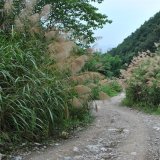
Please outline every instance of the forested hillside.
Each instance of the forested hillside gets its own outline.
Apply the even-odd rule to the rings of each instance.
[[[133,57],[133,56],[137,56],[139,51],[140,52],[149,50],[152,52],[154,52],[156,48],[154,45],[155,42],[159,42],[160,38],[160,12],[158,12],[158,13],[154,15],[155,16],[151,18],[147,21],[138,29],[124,40],[117,48],[113,48],[109,53],[110,53],[113,55],[119,55],[122,59],[123,63],[127,63],[130,62]]]

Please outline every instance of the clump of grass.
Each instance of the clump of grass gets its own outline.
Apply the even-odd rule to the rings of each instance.
[[[69,100],[73,97],[72,93],[68,91],[68,84],[63,80],[66,75],[64,75],[58,71],[49,69],[50,64],[55,62],[49,60],[47,57],[45,44],[41,38],[31,37],[27,34],[15,35],[15,37],[11,39],[7,37],[1,31],[0,36],[0,81],[0,143],[13,142],[19,142],[23,140],[32,141],[40,141],[50,136],[56,135],[62,130],[66,127],[71,127],[71,125],[65,126],[66,121],[79,121],[83,122],[83,117],[79,117],[79,112],[73,112],[77,115],[72,114],[74,108],[70,105]],[[83,108],[83,110],[87,111],[87,108]],[[89,112],[85,112],[86,115]]]

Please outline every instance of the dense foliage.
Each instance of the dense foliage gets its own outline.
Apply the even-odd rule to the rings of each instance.
[[[36,0],[31,1],[19,0],[13,0],[13,6],[12,7],[13,9],[10,15],[5,15],[9,18],[4,18],[4,14],[1,13],[0,24],[3,24],[7,26],[13,24],[13,20],[15,16],[19,14],[26,5],[24,4],[27,3],[27,10],[32,8],[34,12],[31,14],[40,13],[43,8],[45,13],[49,12],[51,13],[47,15],[49,16],[45,16],[45,21],[41,21],[48,27],[51,28],[53,27],[59,30],[61,30],[65,32],[69,32],[71,33],[71,37],[69,38],[76,39],[76,42],[84,45],[88,45],[89,43],[93,43],[96,39],[93,35],[93,30],[97,29],[98,28],[102,28],[104,24],[112,22],[106,18],[108,17],[98,12],[98,9],[91,4],[91,2],[95,2],[102,3],[103,0],[71,0],[40,0],[36,2]],[[4,4],[4,0],[0,2],[0,9],[2,8]],[[50,7],[48,6],[44,8],[43,7],[49,3]],[[25,10],[24,10],[24,12],[29,12]],[[9,5],[7,6],[12,5],[12,4],[7,4]]]
[[[103,74],[107,77],[118,77],[120,74],[120,69],[122,65],[122,62],[120,58],[118,57],[120,56],[113,56],[109,54],[95,53],[94,53],[92,57],[90,59],[85,65],[83,70],[94,71],[96,71]]]
[[[138,29],[128,37],[116,48],[112,49],[109,53],[110,53],[113,55],[119,55],[121,58],[123,62],[123,64],[126,63],[130,63],[130,62],[134,56],[135,56],[139,53],[138,52],[150,50],[152,52],[154,52],[156,48],[154,45],[155,42],[159,42],[160,38],[160,12],[158,12],[155,16],[151,18],[147,21]]]

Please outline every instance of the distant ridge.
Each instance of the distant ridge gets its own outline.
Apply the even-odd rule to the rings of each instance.
[[[126,63],[130,62],[132,58],[140,52],[144,51],[149,50],[152,52],[154,52],[156,48],[154,45],[155,42],[159,42],[160,38],[160,12],[157,13],[147,21],[138,29],[124,40],[122,43],[115,48],[108,52],[113,55],[119,55],[124,63]]]

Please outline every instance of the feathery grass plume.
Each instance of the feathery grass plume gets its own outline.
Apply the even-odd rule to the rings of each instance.
[[[89,54],[93,54],[95,52],[93,48],[87,48],[86,52]]]
[[[52,41],[50,40],[56,39],[57,34],[58,36],[58,31],[54,30],[47,32],[45,32],[45,39],[48,41]]]
[[[103,86],[104,85],[108,84],[110,82],[106,79],[102,79],[104,80],[99,81],[99,84]]]
[[[19,14],[15,19],[15,25],[18,30],[19,28],[23,30],[21,31],[24,32],[24,28],[31,29],[30,31],[32,35],[36,29],[32,29],[30,28],[35,28],[40,26],[40,17],[39,13],[34,13],[34,8],[37,2],[37,0],[25,0],[24,3],[25,5],[23,9],[22,8]]]
[[[83,55],[79,57],[74,60],[70,65],[70,70],[72,74],[73,75],[74,75],[79,72],[81,71],[88,59],[88,56],[87,55]]]
[[[84,76],[85,74],[87,77],[87,74],[89,78],[94,80],[99,79],[97,80],[101,80],[105,79],[105,76],[103,74],[96,72],[84,72]]]
[[[89,94],[85,94],[78,97],[80,98],[82,103],[85,104],[89,102],[90,101],[91,101],[92,96],[91,98],[91,93],[87,93]],[[89,88],[89,87],[88,86],[88,88]],[[93,100],[94,99],[92,99],[92,100]]]
[[[90,82],[94,82],[98,80],[98,81],[101,80],[105,79],[105,76],[97,72],[83,72],[78,75],[71,76],[69,79],[75,83],[82,84],[83,84],[88,81]]]
[[[54,42],[48,45],[48,50],[50,54],[51,59],[55,59],[57,61],[62,61],[66,59],[70,56],[72,51],[75,46],[75,44],[73,42],[69,41],[66,41],[62,42]]]
[[[39,34],[39,36],[42,32],[41,28],[37,26],[35,26],[29,29],[29,33],[33,36],[36,34]]]
[[[18,18],[20,18],[20,20],[24,23],[29,20],[29,18],[32,14],[33,16],[33,10],[30,10],[26,8],[23,8],[20,13],[19,12]],[[29,23],[28,25],[30,25]]]
[[[75,92],[80,96],[86,94],[90,94],[91,93],[91,89],[89,87],[82,85],[78,85],[74,87]]]
[[[4,11],[8,14],[10,14],[13,10],[14,9],[13,4],[13,0],[5,0],[4,7]]]
[[[24,27],[25,29],[24,23],[22,23],[22,21],[18,18],[16,18],[14,22],[15,26],[15,28],[17,31],[24,32]]]
[[[52,5],[48,4],[44,6],[41,11],[40,16],[42,21],[47,21],[47,20],[49,17],[51,10],[51,6]]]
[[[160,94],[160,89],[159,85],[160,79],[160,60],[159,51],[157,51],[157,54],[153,54],[147,51],[148,52],[142,52],[142,54],[137,57],[134,58],[126,71],[123,71],[122,75],[125,80],[126,84],[126,99],[127,105],[134,105],[138,106],[142,108],[145,107],[150,109],[148,110],[156,110],[160,103],[160,98],[159,100]]]
[[[87,107],[88,106],[88,102],[91,101],[91,93],[88,94],[87,92],[86,94],[80,95],[77,97],[75,97],[71,100],[70,101],[71,105],[76,108],[80,108]]]
[[[71,52],[71,56],[70,56],[67,58],[63,60],[59,61],[57,61],[54,65],[50,66],[54,69],[58,69],[62,72],[66,73],[66,71],[69,75],[67,76],[71,76],[70,67],[70,65],[75,58],[76,57],[78,56],[72,56],[72,54]]]
[[[99,100],[105,100],[109,99],[109,96],[105,93],[102,91],[100,91],[99,94]]]
[[[75,97],[74,98],[70,100],[71,105],[76,108],[82,108],[83,107],[83,103],[82,105],[81,100]]]
[[[40,15],[37,13],[34,14],[28,17],[29,22],[31,26],[37,26],[38,25],[39,27],[40,21]]]
[[[90,90],[92,90],[97,87],[97,85],[93,83],[90,83],[86,85],[90,88],[92,89]]]
[[[129,65],[127,69],[128,70],[121,70],[121,78],[126,80],[130,79],[130,78],[132,75],[132,73],[134,70],[135,69],[140,65],[141,65],[142,62],[146,61],[150,58],[152,53],[142,52],[143,53],[138,53],[140,54],[136,57],[133,57],[133,59]]]
[[[36,4],[37,4],[37,0],[25,0],[25,6],[26,10],[32,12],[33,11]]]

